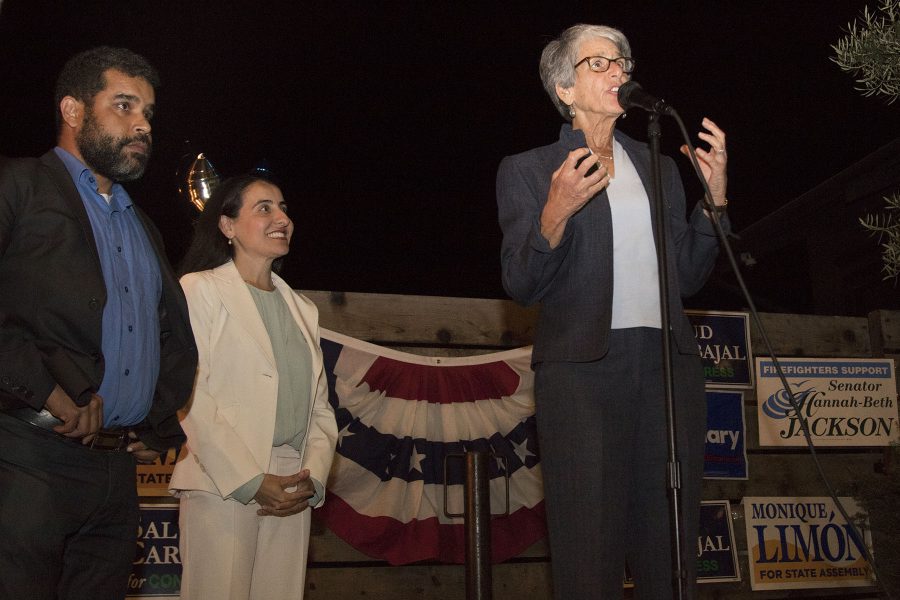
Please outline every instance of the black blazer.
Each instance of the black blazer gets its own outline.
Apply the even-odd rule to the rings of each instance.
[[[40,158],[0,159],[0,396],[41,409],[56,383],[81,406],[87,403],[102,381],[105,364],[101,349],[101,319],[107,295],[93,231],[81,198],[61,159],[51,150]],[[160,371],[149,415],[136,429],[146,445],[160,451],[185,439],[175,412],[189,399],[196,369],[197,355],[183,292],[165,256],[161,235],[144,213],[135,207],[156,253],[161,272],[162,292],[159,308],[161,344]]]
[[[552,250],[540,231],[540,215],[547,200],[552,175],[573,149],[587,148],[583,132],[564,124],[558,142],[504,158],[500,164],[497,177],[497,196],[500,224],[503,234],[501,257],[503,285],[512,298],[525,305],[540,303],[541,307],[534,339],[533,365],[543,361],[586,362],[602,358],[607,353],[612,311],[613,259],[612,252],[612,220],[607,193],[604,189],[570,219],[560,244]],[[668,212],[667,228],[670,313],[675,348],[682,354],[697,354],[697,344],[690,324],[684,313],[681,298],[697,292],[704,284],[715,264],[719,246],[713,227],[698,204],[687,221],[685,195],[675,162],[664,155],[661,159],[662,189]],[[648,146],[616,131],[615,139],[624,147],[650,196],[650,156]],[[651,211],[655,234],[656,211]],[[722,226],[729,231],[728,221],[723,217]]]

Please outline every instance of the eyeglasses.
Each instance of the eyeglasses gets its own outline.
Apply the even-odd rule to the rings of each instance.
[[[577,62],[573,67],[574,70],[583,63],[587,63],[591,71],[598,72],[606,72],[610,67],[611,63],[615,62],[622,70],[626,74],[631,74],[635,67],[635,60],[630,57],[619,57],[615,59],[601,56],[589,56]]]

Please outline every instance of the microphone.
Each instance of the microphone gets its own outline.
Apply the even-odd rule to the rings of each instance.
[[[655,97],[644,90],[636,81],[631,80],[619,86],[618,95],[618,101],[623,109],[627,110],[631,108],[640,108],[649,112],[653,112],[667,115],[671,115],[675,112],[673,107],[669,106],[664,100]]]

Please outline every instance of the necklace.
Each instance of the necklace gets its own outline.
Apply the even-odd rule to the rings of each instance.
[[[596,155],[600,158],[605,159],[611,161],[614,159],[613,154],[613,150],[611,146],[607,152],[609,153],[608,155],[602,154],[599,152],[595,152]]]

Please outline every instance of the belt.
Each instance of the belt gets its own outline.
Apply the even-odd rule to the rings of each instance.
[[[123,428],[115,429],[100,429],[95,435],[91,442],[87,444],[82,444],[81,439],[68,437],[58,434],[53,428],[63,423],[45,409],[37,411],[30,407],[27,406],[2,410],[3,414],[8,415],[31,425],[50,432],[62,439],[92,450],[112,452],[125,450],[131,441],[128,430]]]

